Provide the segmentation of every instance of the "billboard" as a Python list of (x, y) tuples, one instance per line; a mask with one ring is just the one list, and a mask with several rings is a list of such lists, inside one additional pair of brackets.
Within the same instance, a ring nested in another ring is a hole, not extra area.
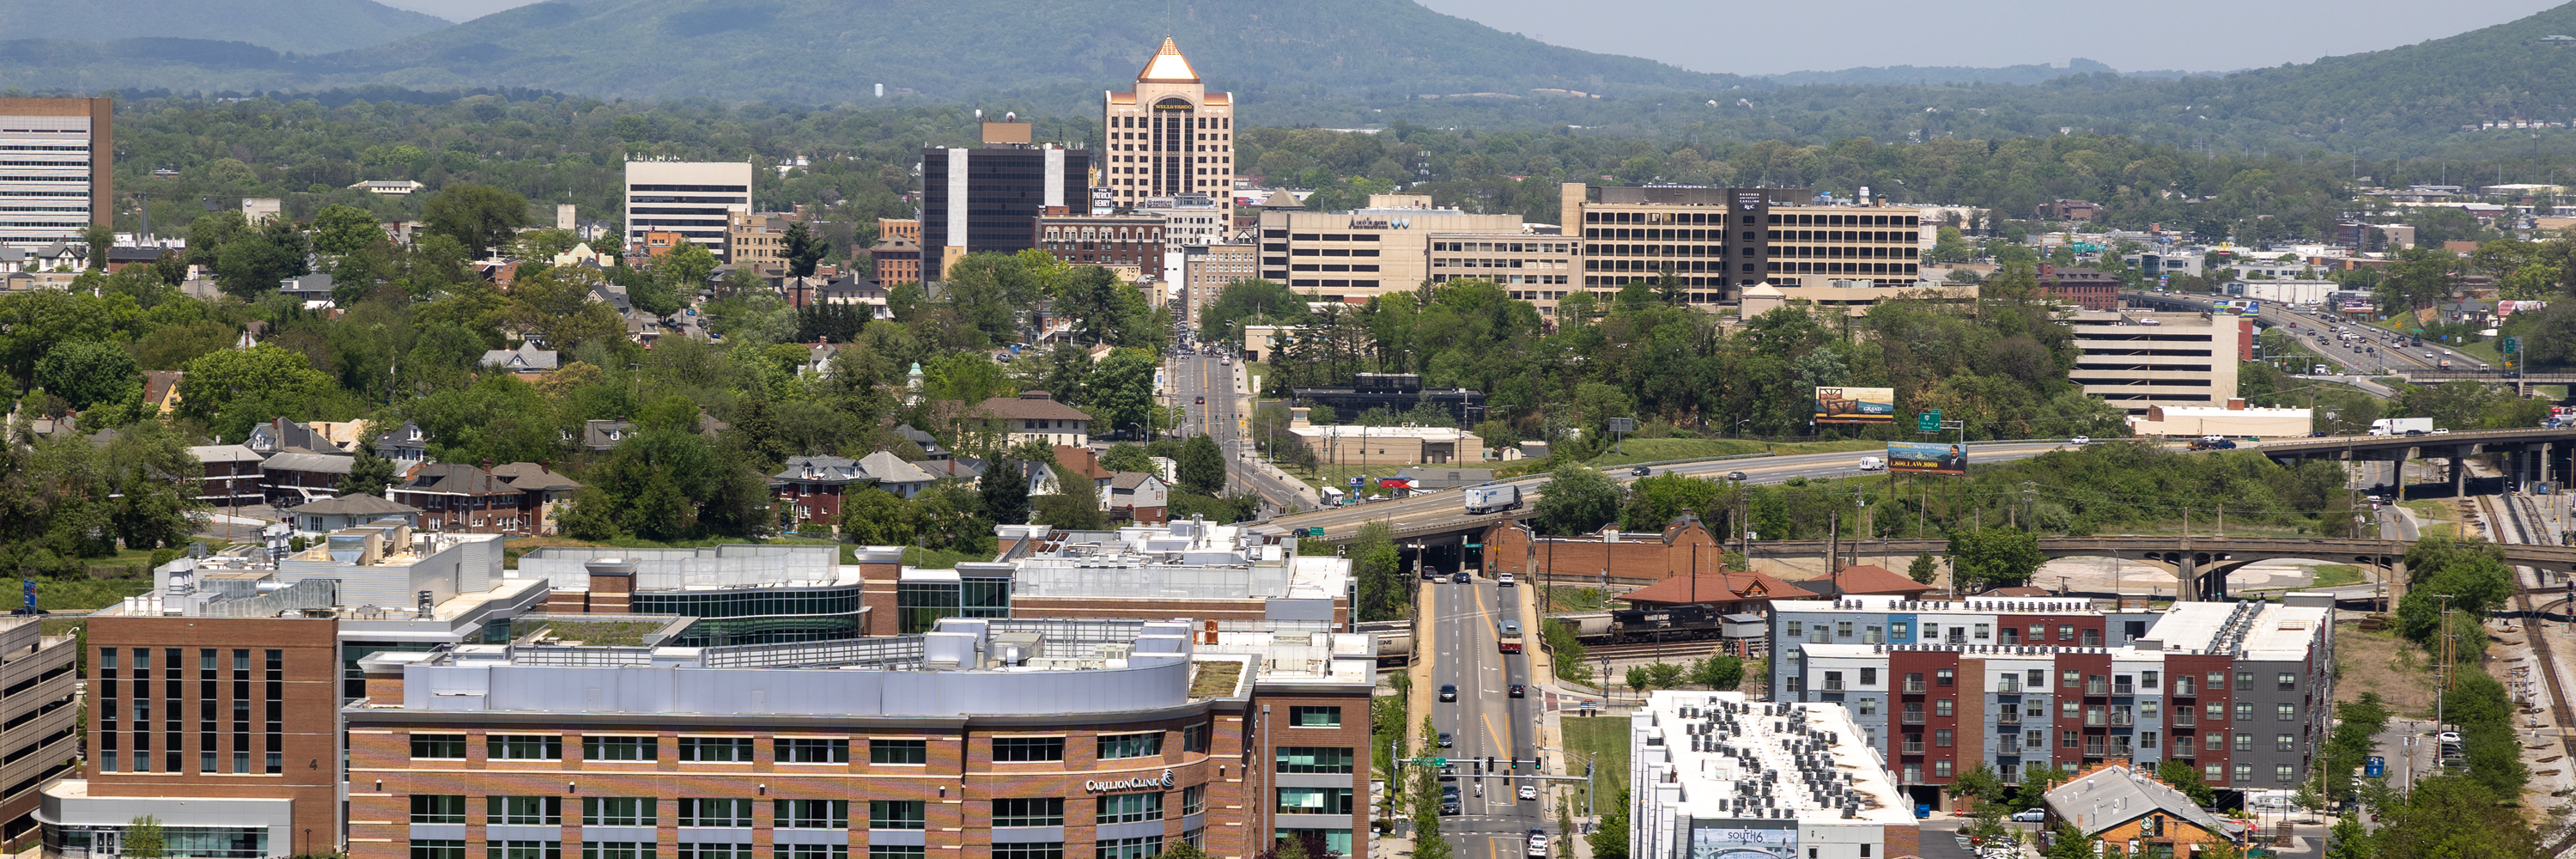
[(1890, 442), (1887, 451), (1888, 471), (1956, 475), (1965, 475), (1968, 456), (1963, 445), (1951, 443)]
[(1814, 420), (1819, 423), (1891, 423), (1894, 419), (1893, 388), (1833, 387), (1817, 387), (1814, 392)]
[(1795, 859), (1799, 854), (1799, 833), (1794, 820), (1721, 819), (1717, 820), (1693, 820), (1691, 824), (1689, 859)]

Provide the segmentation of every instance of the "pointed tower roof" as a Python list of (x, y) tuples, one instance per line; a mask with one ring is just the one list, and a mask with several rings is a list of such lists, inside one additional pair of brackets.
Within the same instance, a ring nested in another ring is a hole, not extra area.
[(1202, 82), (1183, 56), (1172, 39), (1168, 35), (1157, 53), (1140, 73), (1137, 79), (1139, 83), (1174, 83), (1193, 84)]

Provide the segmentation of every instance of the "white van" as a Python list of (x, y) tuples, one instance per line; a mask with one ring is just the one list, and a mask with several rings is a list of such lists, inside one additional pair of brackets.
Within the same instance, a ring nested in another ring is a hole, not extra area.
[(1883, 459), (1874, 457), (1864, 457), (1858, 465), (1860, 471), (1877, 471), (1885, 469), (1885, 463)]

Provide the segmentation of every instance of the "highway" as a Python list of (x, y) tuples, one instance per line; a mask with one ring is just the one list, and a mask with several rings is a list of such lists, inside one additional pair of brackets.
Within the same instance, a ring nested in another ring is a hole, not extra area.
[[(2489, 365), (2454, 349), (2450, 355), (2441, 354), (2448, 347), (2435, 343), (2420, 347), (2393, 346), (2389, 341), (2394, 332), (2358, 321), (2295, 313), (2276, 303), (2265, 302), (2257, 319), (2265, 326), (2298, 336), (2301, 346), (2355, 373), (2386, 374), (2439, 370), (2442, 359), (2452, 361), (2454, 370), (2485, 370)], [(2143, 290), (2127, 290), (2120, 293), (2124, 299), (2182, 304), (2208, 308), (2213, 297), (2192, 294), (2155, 292)], [(2377, 352), (2361, 352), (2334, 338), (2329, 329), (2338, 326), (2361, 332), (2367, 338), (2360, 344)], [(2314, 335), (2327, 331), (2327, 343), (2319, 343)], [(2428, 351), (2437, 356), (2428, 360), (2422, 356)]]
[[(1461, 799), (1461, 814), (1444, 818), (1441, 829), (1458, 859), (1515, 859), (1523, 854), (1528, 829), (1548, 827), (1544, 801), (1519, 801), (1516, 780), (1508, 777), (1478, 777), (1477, 762), (1488, 756), (1495, 758), (1502, 773), (1510, 773), (1509, 759), (1533, 760), (1538, 756), (1533, 743), (1543, 688), (1532, 686), (1526, 698), (1510, 698), (1509, 684), (1530, 684), (1528, 656), (1500, 654), (1494, 616), (1516, 618), (1520, 615), (1518, 599), (1528, 588), (1498, 588), (1488, 579), (1476, 578), (1465, 584), (1422, 582), (1430, 592), (1433, 652), (1428, 654), (1433, 685), (1456, 684), (1457, 701), (1444, 702), (1434, 693), (1431, 716), (1435, 729), (1451, 735), (1453, 747), (1439, 750), (1455, 763), (1457, 785)], [(1551, 796), (1544, 783), (1531, 782), (1541, 787), (1540, 797)]]
[[(1508, 513), (1478, 516), (1466, 514), (1460, 492), (1452, 491), (1419, 494), (1403, 499), (1354, 505), (1273, 519), (1268, 525), (1280, 528), (1325, 528), (1327, 540), (1347, 540), (1364, 522), (1383, 520), (1409, 531), (1461, 529), (1506, 518), (1526, 517), (1538, 498), (1536, 488), (1551, 479), (1543, 474), (1501, 482), (1521, 486), (1523, 496), (1522, 508)], [(1654, 474), (1676, 473), (1718, 480), (1733, 472), (1743, 472), (1747, 483), (1776, 485), (1792, 477), (1839, 478), (1864, 474), (1858, 464), (1869, 452), (1849, 452), (1703, 461), (1651, 468)], [(2065, 446), (2057, 441), (1978, 444), (1970, 446), (1970, 465), (2027, 458)], [(1628, 466), (1606, 470), (1615, 481), (1626, 483), (1636, 479)]]
[(1247, 492), (1262, 498), (1261, 518), (1312, 507), (1299, 496), (1299, 492), (1253, 464), (1254, 451), (1242, 428), (1249, 411), (1250, 392), (1242, 363), (1220, 363), (1220, 358), (1188, 352), (1176, 352), (1165, 365), (1170, 394), (1186, 415), (1174, 434), (1182, 437), (1203, 434), (1215, 439), (1225, 454), (1229, 492)]

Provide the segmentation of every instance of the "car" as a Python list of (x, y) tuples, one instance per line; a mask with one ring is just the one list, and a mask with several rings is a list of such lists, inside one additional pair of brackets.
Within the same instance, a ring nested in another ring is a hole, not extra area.
[(2426, 431), (2419, 429), (2410, 429), (2405, 432), (2405, 436), (2418, 436), (2427, 435)]
[(2033, 808), (2014, 813), (2010, 819), (2015, 822), (2044, 822), (2046, 817), (2045, 809)]
[(2085, 445), (2090, 444), (2092, 440), (2087, 436), (2079, 435), (2070, 439), (2071, 443), (2077, 445)]
[(2445, 349), (2440, 350), (2442, 355), (2448, 356), (2453, 354), (2451, 350)]
[(2307, 437), (2314, 438), (2331, 437), (2331, 433), (2324, 431), (2312, 431)]
[(1457, 815), (1462, 813), (1461, 801), (1455, 785), (1448, 785), (1443, 787), (1440, 809), (1441, 815)]
[(2438, 742), (2447, 745), (2456, 745), (2462, 743), (2463, 739), (2461, 734), (2457, 732), (2446, 731), (2438, 734), (2437, 737)]
[(1453, 735), (1449, 732), (1439, 732), (1437, 735), (1437, 747), (1442, 748), (1452, 748), (1454, 745)]
[(2431, 434), (2447, 434), (2451, 431), (2446, 428), (2436, 428), (2431, 430)]
[(1519, 799), (1523, 801), (1534, 801), (1538, 799), (1538, 791), (1535, 785), (1526, 784), (1519, 786), (1518, 793)]
[(1457, 573), (1452, 576), (1452, 582), (1456, 584), (1468, 584), (1472, 582), (1472, 577), (1467, 573), (1462, 571)]
[(1442, 684), (1438, 691), (1438, 699), (1443, 702), (1453, 702), (1458, 700), (1458, 687), (1454, 684)]
[(1734, 481), (1743, 481), (1748, 479), (1747, 473), (1740, 471), (1731, 471), (1726, 474), (1726, 479)]
[(1652, 470), (1650, 467), (1641, 465), (1631, 469), (1632, 476), (1639, 477), (1651, 476)]
[(1524, 684), (1518, 683), (1513, 683), (1508, 685), (1507, 692), (1509, 698), (1524, 698), (1526, 694), (1526, 688)]
[(2226, 440), (2224, 435), (2212, 434), (2202, 436), (2202, 441), (2210, 443), (2214, 443)]
[(2434, 353), (2430, 351), (2426, 351), (2423, 355), (2424, 358), (2431, 359), (2436, 357)]
[(1206, 404), (1206, 399), (1203, 395), (1195, 397), (1195, 404), (1202, 405)]
[(1496, 586), (1502, 588), (1509, 588), (1515, 586), (1515, 582), (1514, 575), (1509, 572), (1501, 572), (1496, 577)]

